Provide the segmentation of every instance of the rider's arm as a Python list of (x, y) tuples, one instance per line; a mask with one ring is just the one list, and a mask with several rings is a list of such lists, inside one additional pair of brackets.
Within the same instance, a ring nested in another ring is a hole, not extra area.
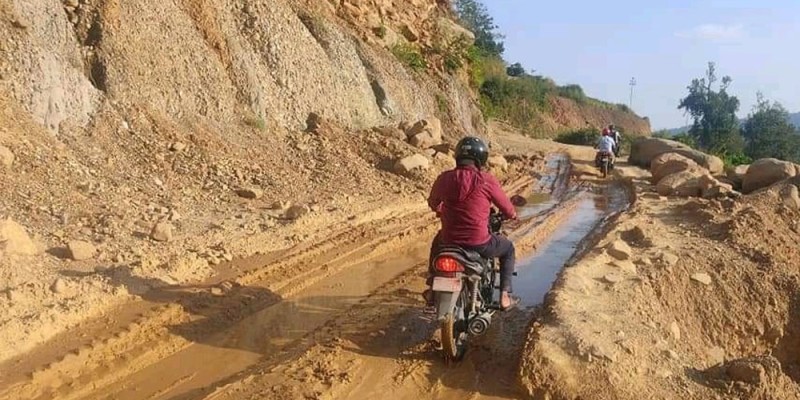
[(431, 210), (435, 212), (439, 212), (439, 209), (443, 200), (442, 195), (442, 174), (436, 180), (433, 185), (431, 191), (427, 200), (429, 206)]
[(516, 210), (508, 197), (503, 190), (496, 178), (490, 174), (486, 174), (488, 187), (492, 202), (494, 203), (507, 219), (516, 219)]

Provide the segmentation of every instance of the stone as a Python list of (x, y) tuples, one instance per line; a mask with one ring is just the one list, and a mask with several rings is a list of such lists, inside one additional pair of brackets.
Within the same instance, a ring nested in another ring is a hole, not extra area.
[(88, 242), (79, 240), (72, 240), (67, 245), (68, 254), (71, 259), (77, 261), (81, 261), (90, 259), (94, 257), (97, 251), (94, 245)]
[(66, 282), (61, 278), (59, 278), (55, 280), (55, 282), (50, 286), (51, 291), (57, 294), (62, 294), (66, 293), (67, 289), (67, 285)]
[(185, 143), (179, 142), (175, 142), (170, 146), (170, 150), (176, 152), (180, 152), (186, 149), (187, 145)]
[(404, 131), (399, 128), (390, 126), (375, 128), (375, 131), (384, 136), (404, 141), (408, 139)]
[(661, 260), (668, 266), (674, 266), (679, 260), (679, 258), (676, 254), (666, 252), (661, 254)]
[(706, 273), (699, 272), (691, 275), (691, 280), (697, 282), (706, 286), (711, 285), (712, 281), (712, 279), (710, 275)]
[(236, 190), (236, 194), (240, 197), (247, 199), (258, 199), (262, 197), (264, 193), (261, 189), (253, 187), (248, 187), (246, 188), (241, 188)]
[(172, 240), (173, 236), (173, 231), (174, 229), (172, 225), (166, 222), (159, 222), (152, 228), (150, 236), (153, 240), (161, 242), (167, 242)]
[(681, 330), (677, 322), (673, 321), (670, 325), (669, 327), (669, 331), (672, 338), (676, 341), (680, 341), (681, 337)]
[(632, 144), (629, 159), (630, 163), (647, 168), (651, 166), (652, 161), (661, 154), (673, 152), (684, 156), (692, 160), (702, 167), (706, 169), (712, 174), (718, 174), (723, 172), (724, 168), (724, 164), (720, 158), (715, 156), (709, 155), (693, 149), (679, 142), (664, 139), (645, 137), (639, 137)]
[(632, 261), (628, 260), (618, 260), (613, 262), (612, 266), (613, 265), (621, 270), (621, 271), (631, 275), (636, 275), (638, 271), (636, 265)]
[(675, 173), (691, 169), (696, 169), (700, 166), (696, 162), (678, 153), (671, 152), (659, 155), (651, 162), (650, 169), (652, 177), (650, 182), (656, 184), (664, 178)]
[(409, 143), (413, 146), (420, 149), (429, 149), (435, 145), (439, 143), (427, 132), (422, 132), (415, 135), (409, 139)]
[(9, 218), (4, 221), (0, 221), (0, 252), (6, 255), (34, 255), (38, 253), (37, 247), (27, 233), (24, 227)]
[(466, 28), (460, 25), (451, 18), (439, 17), (437, 21), (438, 32), (441, 34), (442, 44), (446, 46), (451, 44), (459, 40), (463, 40), (467, 46), (472, 45), (475, 40), (475, 34)]
[(607, 253), (614, 258), (618, 260), (629, 260), (631, 256), (632, 251), (630, 247), (627, 243), (622, 240), (616, 240), (607, 247)]
[(4, 146), (0, 145), (0, 166), (8, 169), (12, 166), (15, 160), (15, 156), (12, 151), (8, 148)]
[(610, 273), (605, 275), (604, 274), (603, 280), (608, 283), (615, 284), (624, 281), (625, 278), (620, 274), (614, 273)]
[(742, 192), (746, 194), (762, 188), (768, 187), (783, 180), (796, 176), (797, 171), (793, 163), (771, 158), (757, 160), (749, 166), (743, 179), (742, 188)]
[(412, 171), (417, 169), (426, 170), (430, 167), (430, 161), (424, 156), (420, 154), (414, 154), (414, 155), (403, 158), (399, 160), (395, 163), (394, 168), (395, 173), (403, 175), (407, 175)]
[(438, 118), (432, 117), (426, 119), (422, 119), (406, 130), (406, 135), (409, 139), (421, 133), (428, 133), (432, 139), (437, 143), (434, 144), (438, 145), (442, 143), (443, 135), (441, 122)]
[(275, 210), (284, 210), (288, 209), (291, 205), (290, 203), (286, 201), (280, 201), (280, 200), (273, 202), (270, 209)]
[(497, 171), (506, 172), (508, 169), (509, 164), (505, 157), (501, 155), (491, 155), (487, 161), (487, 165), (493, 170)]
[(289, 207), (285, 212), (284, 217), (291, 220), (295, 220), (300, 218), (304, 216), (310, 212), (310, 208), (305, 205), (300, 204), (296, 204)]
[(700, 183), (700, 179), (704, 174), (700, 169), (691, 169), (675, 173), (661, 179), (655, 187), (659, 195), (664, 196), (693, 197), (699, 197), (701, 193)]
[(733, 381), (742, 382), (757, 385), (766, 380), (766, 372), (764, 366), (756, 362), (749, 362), (746, 360), (736, 360), (729, 363), (725, 371), (726, 376)]
[(402, 26), (401, 31), (402, 35), (410, 42), (415, 42), (419, 40), (419, 34), (416, 28), (415, 28), (410, 25), (406, 24)]
[(171, 210), (169, 213), (168, 219), (171, 221), (177, 221), (181, 219), (183, 217), (175, 210)]
[(781, 190), (781, 197), (784, 204), (789, 208), (796, 211), (800, 209), (800, 192), (798, 189), (798, 187), (790, 184)]
[(740, 165), (735, 167), (729, 168), (726, 171), (726, 176), (732, 183), (735, 188), (740, 189), (742, 188), (744, 178), (749, 168), (749, 165)]
[(717, 179), (707, 174), (700, 177), (698, 182), (700, 187), (701, 197), (708, 199), (722, 197), (733, 191), (733, 186), (729, 184), (723, 183)]

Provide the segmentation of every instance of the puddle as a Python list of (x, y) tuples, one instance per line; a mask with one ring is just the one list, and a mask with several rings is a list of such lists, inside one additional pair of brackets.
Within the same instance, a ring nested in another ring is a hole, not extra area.
[(553, 283), (562, 269), (578, 251), (583, 239), (607, 217), (623, 209), (627, 201), (625, 191), (617, 186), (597, 188), (598, 192), (583, 192), (579, 194), (578, 203), (574, 211), (539, 250), (531, 256), (517, 261), (518, 276), (514, 280), (515, 295), (521, 298), (523, 306), (534, 306), (542, 303), (546, 294), (551, 288)]

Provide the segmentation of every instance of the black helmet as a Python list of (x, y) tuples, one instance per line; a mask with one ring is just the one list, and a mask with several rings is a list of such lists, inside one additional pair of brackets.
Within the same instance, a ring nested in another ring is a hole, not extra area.
[(609, 127), (610, 130), (614, 130), (615, 129), (615, 125), (614, 124), (610, 124)]
[(476, 137), (465, 137), (458, 142), (455, 149), (455, 158), (457, 162), (464, 160), (473, 160), (478, 167), (483, 167), (487, 162), (489, 154), (489, 150), (488, 147), (484, 141)]

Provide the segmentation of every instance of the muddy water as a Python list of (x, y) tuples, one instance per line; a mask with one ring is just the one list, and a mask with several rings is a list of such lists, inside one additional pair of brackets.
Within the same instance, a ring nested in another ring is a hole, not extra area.
[[(587, 191), (579, 192), (576, 206), (573, 213), (569, 216), (539, 249), (536, 253), (517, 262), (517, 268), (518, 276), (514, 279), (515, 295), (519, 297), (524, 306), (534, 306), (542, 303), (543, 299), (564, 266), (578, 251), (585, 238), (608, 217), (622, 210), (627, 203), (627, 194), (622, 188), (616, 185), (597, 188), (594, 192)], [(548, 206), (548, 202), (532, 205), (535, 210)]]
[(375, 288), (389, 281), (426, 256), (428, 250), (426, 244), (421, 244), (394, 258), (377, 261), (369, 261), (351, 267), (307, 288), (297, 295), (283, 300), (261, 310), (239, 322), (234, 326), (194, 344), (160, 362), (133, 374), (120, 383), (104, 390), (109, 399), (165, 399), (183, 395), (215, 384), (257, 363), (264, 358), (272, 356), (351, 307)]

